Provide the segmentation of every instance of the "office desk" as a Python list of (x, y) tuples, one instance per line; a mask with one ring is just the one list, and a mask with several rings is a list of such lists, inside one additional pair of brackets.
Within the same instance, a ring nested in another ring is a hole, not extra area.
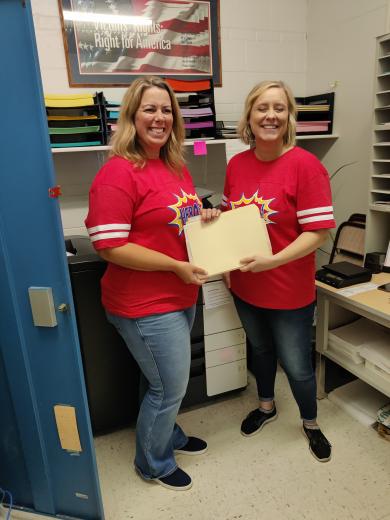
[[(317, 382), (318, 386), (317, 397), (320, 399), (326, 396), (324, 388), (325, 384), (325, 357), (330, 359), (381, 392), (390, 397), (390, 381), (367, 370), (364, 364), (356, 364), (341, 354), (328, 350), (329, 311), (330, 306), (335, 304), (386, 327), (390, 329), (390, 293), (375, 289), (348, 297), (340, 294), (341, 289), (337, 289), (317, 281), (317, 314), (316, 337), (316, 349), (319, 354), (319, 362), (317, 366)], [(390, 282), (390, 273), (381, 273), (373, 276), (372, 283), (380, 285)]]

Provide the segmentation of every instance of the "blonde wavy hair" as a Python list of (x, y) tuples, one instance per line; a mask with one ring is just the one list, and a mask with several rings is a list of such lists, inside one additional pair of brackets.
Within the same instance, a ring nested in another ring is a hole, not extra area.
[(119, 156), (125, 158), (139, 167), (143, 168), (147, 162), (147, 158), (146, 154), (138, 140), (135, 124), (135, 116), (141, 102), (142, 97), (145, 91), (150, 88), (155, 87), (165, 90), (169, 95), (172, 107), (173, 123), (172, 130), (167, 141), (160, 151), (160, 157), (173, 173), (181, 177), (181, 171), (185, 162), (184, 158), (183, 145), (185, 134), (184, 124), (177, 99), (172, 89), (162, 78), (155, 76), (146, 76), (135, 79), (131, 84), (125, 93), (122, 102), (118, 122), (118, 126), (110, 141), (111, 148), (110, 156)]
[(279, 88), (283, 90), (286, 96), (288, 104), (288, 113), (287, 130), (283, 137), (283, 144), (287, 147), (295, 146), (296, 136), (296, 124), (297, 110), (294, 96), (290, 88), (284, 82), (276, 80), (277, 81), (263, 81), (253, 87), (245, 100), (244, 111), (238, 126), (238, 132), (242, 141), (246, 144), (253, 145), (255, 141), (255, 137), (251, 129), (249, 122), (251, 112), (254, 104), (258, 98), (260, 96), (267, 90), (271, 88)]

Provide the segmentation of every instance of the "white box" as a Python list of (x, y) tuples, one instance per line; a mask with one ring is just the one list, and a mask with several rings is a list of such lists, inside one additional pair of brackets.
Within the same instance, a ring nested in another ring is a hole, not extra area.
[(247, 372), (246, 359), (217, 366), (206, 369), (206, 377), (207, 395), (211, 396), (215, 395), (239, 388), (244, 388), (247, 384)]
[(211, 334), (222, 332), (234, 329), (242, 328), (242, 325), (235, 307), (233, 303), (210, 309), (203, 308), (204, 324), (204, 332), (205, 336)]
[(216, 366), (234, 362), (242, 359), (246, 359), (246, 344), (242, 344), (240, 345), (236, 345), (208, 352), (205, 353), (206, 369)]
[(204, 337), (205, 347), (205, 351), (207, 352), (223, 348), (230, 346), (237, 345), (245, 343), (246, 337), (243, 327), (238, 329), (230, 330), (213, 334), (208, 335)]

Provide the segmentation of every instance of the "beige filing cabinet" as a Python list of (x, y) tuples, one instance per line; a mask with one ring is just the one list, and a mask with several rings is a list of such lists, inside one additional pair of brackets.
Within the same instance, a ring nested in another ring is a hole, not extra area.
[(206, 377), (207, 395), (212, 396), (236, 389), (244, 388), (247, 384), (246, 336), (233, 302), (227, 304), (209, 309), (203, 306)]

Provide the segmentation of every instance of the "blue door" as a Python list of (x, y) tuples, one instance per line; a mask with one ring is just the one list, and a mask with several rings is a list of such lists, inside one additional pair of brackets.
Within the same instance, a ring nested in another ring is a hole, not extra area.
[[(15, 504), (28, 510), (55, 516), (100, 520), (104, 518), (100, 493), (72, 296), (64, 245), (58, 200), (49, 196), (49, 189), (56, 184), (49, 142), (31, 11), (30, 0), (0, 0), (0, 44), (1, 52), (0, 113), (0, 394), (0, 486), (12, 492)], [(29, 288), (47, 288), (41, 292), (33, 289), (34, 295), (44, 296), (43, 308), (30, 305)], [(54, 409), (71, 413), (75, 416), (56, 421)], [(49, 326), (40, 320), (52, 309)], [(36, 320), (34, 325), (32, 308), (38, 313)], [(51, 289), (53, 306), (48, 298)]]

